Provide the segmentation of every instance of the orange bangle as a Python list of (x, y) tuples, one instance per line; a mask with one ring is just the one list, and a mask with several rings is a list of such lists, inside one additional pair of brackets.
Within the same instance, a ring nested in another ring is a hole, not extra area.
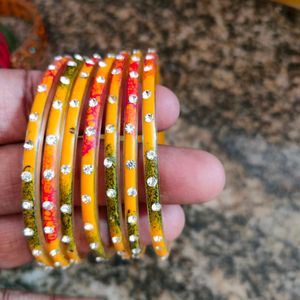
[(22, 199), (23, 217), (25, 226), (24, 233), (28, 240), (28, 244), (32, 254), (39, 263), (48, 266), (53, 266), (53, 261), (46, 251), (45, 244), (41, 221), (40, 206), (40, 159), (43, 145), (44, 133), (51, 102), (51, 95), (61, 73), (65, 67), (65, 63), (70, 59), (66, 57), (62, 58), (58, 57), (48, 66), (48, 70), (45, 72), (41, 81), (37, 88), (37, 92), (30, 113), (24, 146), (23, 167), (21, 176), (22, 182)]
[(82, 215), (85, 233), (90, 248), (95, 255), (96, 262), (99, 262), (110, 257), (112, 255), (105, 248), (101, 237), (99, 228), (98, 205), (98, 168), (101, 128), (105, 102), (111, 68), (114, 61), (114, 57), (106, 57), (105, 60), (100, 60), (98, 64), (99, 67), (95, 76), (89, 98), (89, 104), (86, 113), (83, 139), (83, 143), (81, 163), (81, 201)]

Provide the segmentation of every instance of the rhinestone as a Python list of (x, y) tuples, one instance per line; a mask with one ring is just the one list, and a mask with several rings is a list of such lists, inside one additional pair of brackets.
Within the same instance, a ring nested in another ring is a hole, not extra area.
[(134, 248), (130, 251), (132, 251), (132, 254), (137, 255), (141, 252), (141, 249), (139, 248)]
[(54, 266), (57, 268), (61, 267), (61, 263), (59, 262), (54, 262)]
[(157, 178), (153, 177), (151, 177), (147, 178), (147, 182), (146, 180), (148, 186), (150, 187), (154, 187), (156, 186), (158, 182)]
[(93, 173), (93, 166), (91, 165), (84, 165), (83, 168), (83, 173), (89, 175)]
[(85, 194), (81, 196), (81, 201), (86, 204), (91, 202), (91, 196), (90, 196), (86, 194)]
[(151, 54), (147, 54), (145, 58), (146, 60), (150, 60), (154, 59), (154, 55)]
[(44, 201), (42, 204), (42, 206), (45, 210), (49, 210), (53, 209), (53, 203), (49, 201)]
[(84, 228), (86, 231), (90, 231), (93, 230), (94, 227), (93, 224), (87, 223), (84, 224)]
[(105, 158), (103, 163), (106, 168), (109, 168), (113, 166), (113, 162), (114, 162), (113, 158), (109, 157)]
[(115, 96), (110, 95), (108, 98), (108, 102), (112, 104), (113, 104), (117, 101), (117, 97)]
[(108, 189), (106, 192), (107, 197), (112, 198), (116, 197), (117, 194), (115, 190), (113, 189)]
[(105, 83), (105, 78), (103, 76), (99, 76), (96, 78), (96, 82), (99, 83)]
[(23, 146), (24, 149), (27, 150), (32, 150), (33, 148), (33, 142), (30, 140), (27, 141), (26, 140)]
[(38, 84), (37, 91), (37, 92), (41, 93), (46, 91), (47, 89), (47, 85), (45, 84), (40, 84), (39, 86)]
[(55, 175), (53, 170), (49, 169), (45, 169), (43, 173), (43, 175), (44, 179), (49, 180), (53, 179)]
[(135, 160), (127, 160), (126, 163), (126, 167), (129, 169), (134, 169), (136, 167), (136, 163)]
[(49, 66), (48, 64), (48, 70), (51, 70), (52, 71), (56, 69), (56, 66), (54, 64), (50, 64)]
[(65, 76), (61, 76), (60, 78), (60, 82), (63, 84), (68, 85), (70, 84), (70, 79), (69, 78)]
[(154, 48), (149, 48), (148, 51), (148, 53), (156, 53), (156, 49)]
[(29, 229), (28, 227), (24, 229), (23, 232), (24, 236), (25, 236), (29, 237), (34, 235), (34, 230), (30, 228)]
[(33, 181), (32, 180), (32, 176), (30, 172), (26, 171), (25, 171), (21, 173), (21, 177), (22, 181), (27, 182)]
[(154, 119), (154, 118), (153, 114), (148, 113), (148, 114), (145, 115), (145, 121), (149, 123), (153, 121)]
[(152, 93), (151, 92), (150, 90), (145, 90), (142, 95), (143, 95), (143, 99), (149, 99), (150, 98)]
[(131, 57), (132, 61), (137, 62), (141, 61), (140, 60), (140, 58), (138, 56), (134, 55)]
[(60, 211), (65, 214), (70, 214), (72, 213), (72, 209), (70, 205), (69, 204), (65, 204), (61, 206)]
[(100, 257), (96, 257), (95, 260), (97, 262), (101, 262), (105, 260), (104, 258)]
[(33, 203), (29, 201), (25, 200), (22, 202), (22, 208), (25, 210), (29, 210), (33, 208)]
[(80, 54), (76, 54), (75, 53), (74, 58), (80, 61), (84, 60), (83, 59), (83, 58)]
[(61, 168), (61, 173), (65, 175), (69, 174), (71, 171), (71, 166), (69, 165), (62, 165)]
[(96, 53), (94, 53), (93, 56), (93, 58), (97, 59), (101, 59), (101, 58), (100, 54)]
[(155, 250), (159, 251), (163, 249), (163, 247), (159, 246), (155, 246)]
[(54, 257), (55, 256), (60, 252), (58, 249), (54, 249), (49, 252), (50, 256)]
[(129, 134), (133, 134), (135, 129), (135, 126), (132, 124), (129, 123), (125, 125), (125, 132)]
[(54, 109), (61, 109), (62, 107), (62, 102), (59, 100), (54, 100), (52, 106)]
[(153, 150), (149, 150), (148, 152), (147, 150), (146, 156), (148, 160), (154, 160), (156, 157), (157, 156), (155, 151)]
[(137, 195), (137, 190), (136, 189), (131, 187), (132, 188), (128, 188), (127, 193), (128, 196), (132, 197), (136, 197)]
[(90, 243), (89, 245), (90, 249), (94, 250), (97, 249), (98, 245), (97, 243)]
[(161, 204), (159, 203), (154, 203), (154, 205), (153, 203), (151, 207), (152, 211), (160, 211), (161, 209)]
[(115, 236), (112, 237), (112, 242), (115, 244), (121, 242), (121, 237)]
[(107, 66), (107, 64), (103, 61), (99, 61), (98, 64), (98, 66), (103, 68)]
[(137, 104), (138, 96), (136, 94), (133, 94), (129, 95), (129, 99), (128, 97), (129, 103), (135, 104), (136, 102)]
[(79, 106), (79, 101), (74, 99), (72, 99), (69, 103), (70, 107), (74, 108), (78, 108)]
[(94, 127), (88, 126), (87, 128), (86, 126), (85, 133), (87, 136), (94, 136), (96, 132), (96, 129)]
[(113, 133), (115, 128), (113, 124), (109, 124), (107, 125), (106, 125), (105, 129), (106, 133)]
[(62, 58), (63, 57), (59, 55), (57, 56), (56, 56), (53, 58), (57, 61), (61, 60)]
[(33, 249), (32, 251), (32, 255), (35, 257), (40, 256), (42, 253), (42, 251), (38, 249)]
[(138, 72), (134, 71), (131, 71), (129, 74), (130, 77), (133, 78), (138, 78), (139, 75)]
[(54, 233), (55, 229), (53, 227), (47, 226), (45, 227), (44, 228), (44, 233), (46, 234), (50, 234)]
[(116, 253), (117, 255), (122, 257), (125, 253), (122, 251), (117, 251)]
[(127, 222), (130, 224), (135, 224), (137, 221), (137, 216), (133, 215), (129, 216), (128, 217)]
[[(86, 64), (90, 65), (94, 65), (96, 63), (91, 59), (88, 58), (85, 60)], [(88, 74), (87, 78), (89, 76)]]
[(116, 59), (119, 60), (124, 60), (124, 56), (120, 54), (116, 56)]
[(147, 72), (152, 70), (152, 65), (147, 65), (144, 67), (144, 71)]
[(121, 73), (121, 70), (117, 68), (114, 68), (111, 72), (112, 75), (116, 75)]
[(35, 113), (31, 113), (29, 116), (29, 120), (33, 122), (37, 121), (39, 116), (38, 113), (34, 112)]
[(153, 236), (154, 243), (155, 242), (159, 242), (163, 240), (163, 237), (161, 236)]
[(109, 58), (115, 58), (115, 54), (111, 53), (108, 53), (107, 56)]
[(98, 104), (98, 102), (96, 98), (90, 98), (89, 103), (89, 107), (96, 107)]
[(76, 67), (77, 65), (77, 63), (75, 61), (71, 60), (72, 61), (68, 61), (67, 65), (71, 67)]
[[(88, 78), (89, 77), (89, 73), (85, 72), (81, 72), (79, 76), (82, 78)], [(87, 63), (88, 63), (88, 62), (87, 61)]]
[(47, 135), (46, 138), (46, 143), (49, 145), (56, 145), (57, 143), (57, 137), (54, 135)]
[(130, 242), (134, 242), (138, 240), (138, 236), (134, 235), (130, 235), (129, 238), (129, 240)]

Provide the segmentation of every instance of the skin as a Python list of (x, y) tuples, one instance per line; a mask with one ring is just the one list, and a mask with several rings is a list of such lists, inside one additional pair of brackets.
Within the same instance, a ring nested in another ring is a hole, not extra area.
[[(11, 268), (20, 266), (32, 260), (32, 256), (27, 248), (26, 240), (22, 233), (23, 225), (21, 210), (21, 183), (20, 176), (22, 165), (22, 153), (27, 121), (35, 90), (40, 79), (41, 73), (36, 71), (10, 70), (1, 70), (0, 75), (0, 158), (1, 166), (0, 185), (0, 268)], [(184, 213), (180, 205), (202, 203), (214, 199), (223, 189), (225, 182), (225, 176), (222, 164), (216, 157), (205, 151), (167, 146), (159, 146), (159, 170), (160, 174), (164, 224), (166, 237), (169, 241), (176, 239), (182, 231), (185, 221)], [(167, 87), (157, 86), (157, 125), (159, 130), (165, 130), (171, 127), (176, 121), (179, 115), (179, 103), (177, 97)], [(79, 199), (79, 190), (76, 190), (75, 205), (76, 205), (75, 224), (79, 251), (82, 255), (88, 252), (88, 246), (85, 240), (80, 216)], [(141, 205), (140, 217), (141, 235), (143, 243), (150, 244), (151, 242), (144, 200), (143, 181), (139, 182), (141, 190), (140, 199)], [(28, 299), (67, 299), (71, 298), (23, 294), (18, 292), (5, 290), (0, 292), (0, 298)], [(102, 234), (106, 243), (109, 243), (108, 231), (105, 216), (102, 208), (100, 215)], [(104, 200), (99, 198), (99, 206), (104, 205)], [(101, 192), (104, 186), (99, 182)], [(22, 252), (18, 249), (27, 249)]]

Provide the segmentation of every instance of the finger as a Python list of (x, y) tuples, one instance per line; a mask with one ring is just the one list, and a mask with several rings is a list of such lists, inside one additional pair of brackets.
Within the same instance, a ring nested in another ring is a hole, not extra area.
[[(32, 256), (27, 246), (26, 240), (22, 233), (24, 227), (21, 215), (12, 215), (8, 216), (0, 217), (0, 268), (11, 268), (19, 266), (32, 260)], [(165, 205), (162, 210), (163, 216), (165, 235), (167, 240), (170, 241), (174, 240), (181, 233), (185, 221), (183, 209), (178, 205)], [(75, 228), (76, 236), (79, 252), (83, 255), (89, 251), (88, 245), (85, 239), (81, 216), (78, 208), (75, 213)], [(140, 234), (142, 243), (147, 245), (151, 243), (151, 238), (149, 228), (148, 219), (144, 205), (141, 208), (139, 221), (140, 225)], [(109, 236), (106, 218), (104, 209), (100, 209), (100, 225), (101, 235), (105, 244), (109, 245)]]
[[(37, 71), (13, 70), (0, 70), (0, 145), (24, 141), (26, 130), (26, 126), (36, 88), (41, 78), (41, 72)], [(162, 86), (158, 86), (157, 91), (157, 125), (159, 130), (164, 130), (172, 126), (178, 117), (179, 113), (179, 103), (177, 98), (172, 91)]]
[[(162, 202), (166, 204), (187, 204), (198, 203), (210, 200), (219, 194), (222, 190), (224, 186), (225, 178), (223, 166), (216, 157), (206, 152), (197, 150), (182, 148), (176, 148), (168, 146), (159, 146), (159, 168), (161, 183), (161, 188)], [(21, 145), (7, 145), (0, 147), (0, 161), (2, 162), (0, 178), (0, 215), (13, 214), (21, 211), (21, 181), (20, 177), (22, 162), (22, 152), (23, 150)], [(78, 151), (75, 190), (75, 205), (80, 205), (80, 195), (79, 172), (81, 151)], [(99, 203), (104, 205), (104, 191), (103, 176), (99, 176)], [(143, 176), (139, 176), (139, 189), (140, 201), (144, 201), (144, 187)], [(103, 171), (103, 152), (99, 164), (99, 172), (103, 175)], [(140, 166), (142, 165), (140, 155)]]

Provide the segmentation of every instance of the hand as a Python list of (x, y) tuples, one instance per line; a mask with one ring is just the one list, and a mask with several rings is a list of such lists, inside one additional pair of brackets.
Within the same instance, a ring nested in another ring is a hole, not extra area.
[[(1, 70), (0, 75), (0, 158), (1, 166), (0, 187), (0, 268), (10, 268), (19, 266), (33, 260), (26, 241), (22, 233), (23, 225), (21, 210), (21, 182), (20, 177), (22, 166), (22, 153), (27, 121), (36, 87), (40, 79), (41, 73), (36, 71), (29, 72), (18, 70)], [(163, 218), (166, 236), (167, 240), (174, 240), (182, 231), (185, 220), (181, 204), (201, 203), (212, 199), (218, 195), (224, 187), (225, 177), (223, 167), (217, 158), (205, 151), (167, 146), (159, 146), (159, 167), (161, 183), (161, 191), (163, 207)], [(159, 130), (166, 130), (174, 124), (179, 114), (179, 104), (175, 95), (168, 89), (162, 86), (158, 86), (157, 93), (157, 125)], [(76, 221), (75, 228), (80, 252), (84, 254), (88, 251), (88, 246), (85, 240), (81, 222), (80, 211), (79, 191), (77, 189), (75, 199), (75, 217)], [(141, 229), (141, 238), (143, 243), (150, 244), (151, 242), (146, 211), (143, 199), (143, 182), (140, 182), (141, 193), (140, 195), (141, 207), (140, 223)], [(101, 223), (102, 235), (107, 244), (109, 240), (107, 226)], [(104, 216), (101, 212), (101, 222), (106, 223)], [(99, 198), (99, 205), (104, 204), (104, 200)], [(80, 163), (79, 155), (76, 161)]]

